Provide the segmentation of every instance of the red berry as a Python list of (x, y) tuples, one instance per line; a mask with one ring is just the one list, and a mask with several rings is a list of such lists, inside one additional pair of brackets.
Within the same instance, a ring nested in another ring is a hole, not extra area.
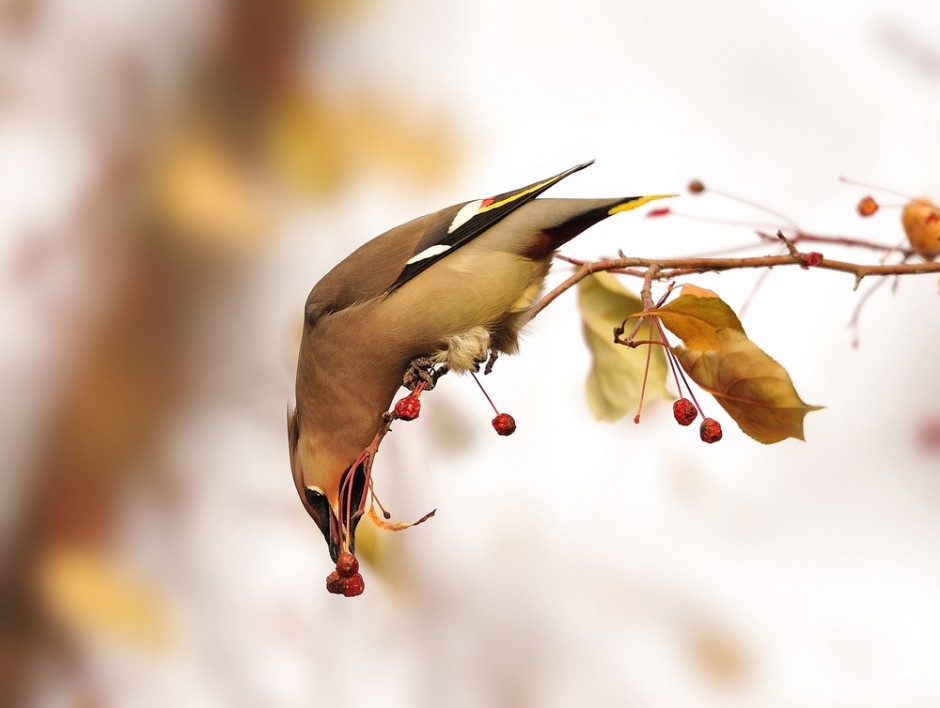
[(878, 211), (879, 207), (878, 203), (870, 196), (866, 196), (858, 202), (856, 209), (860, 216), (865, 217), (869, 217), (873, 215)]
[(700, 428), (700, 436), (703, 441), (710, 444), (719, 441), (722, 437), (722, 430), (719, 422), (711, 418), (705, 418), (702, 422)]
[(340, 554), (336, 564), (336, 572), (343, 578), (349, 578), (357, 574), (359, 570), (359, 563), (356, 557), (350, 553), (345, 551)]
[(822, 254), (816, 251), (803, 254), (801, 258), (803, 265), (812, 267), (817, 266), (822, 262), (823, 258)]
[(341, 576), (337, 571), (333, 571), (326, 579), (326, 587), (329, 592), (333, 594), (345, 594), (347, 585), (347, 579)]
[(683, 426), (688, 426), (696, 419), (698, 412), (694, 404), (688, 398), (682, 398), (674, 402), (673, 409), (674, 416), (677, 422)]
[(350, 577), (345, 579), (345, 585), (343, 591), (343, 595), (347, 597), (354, 597), (362, 594), (364, 590), (364, 581), (360, 573), (356, 573)]
[(694, 180), (689, 183), (688, 188), (689, 192), (696, 194), (702, 193), (705, 189), (704, 184), (699, 180)]
[(420, 401), (413, 393), (397, 401), (395, 405), (394, 412), (396, 417), (402, 420), (409, 421), (418, 417), (420, 412)]
[(497, 433), (502, 436), (507, 436), (513, 434), (516, 429), (516, 424), (514, 418), (510, 415), (506, 413), (500, 413), (492, 420), (492, 424)]

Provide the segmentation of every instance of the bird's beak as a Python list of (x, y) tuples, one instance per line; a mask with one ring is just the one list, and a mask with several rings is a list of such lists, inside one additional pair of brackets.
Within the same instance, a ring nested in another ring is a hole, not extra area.
[(304, 487), (305, 506), (326, 540), (332, 560), (336, 562), (341, 552), (345, 550), (355, 554), (355, 531), (364, 511), (366, 481), (363, 465), (359, 464), (354, 470), (347, 470), (341, 478), (339, 488), (338, 509), (334, 510), (323, 491), (314, 487)]

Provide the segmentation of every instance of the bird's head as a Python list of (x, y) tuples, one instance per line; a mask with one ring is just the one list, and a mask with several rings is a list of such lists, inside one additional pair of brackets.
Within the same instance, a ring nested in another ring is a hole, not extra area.
[(363, 514), (366, 487), (366, 478), (363, 461), (357, 460), (347, 467), (339, 466), (318, 459), (310, 453), (310, 446), (301, 444), (300, 427), (296, 411), (288, 410), (287, 420), (290, 463), (295, 486), (305, 508), (320, 530), (328, 546), (331, 558), (335, 563), (343, 550), (355, 553), (355, 530)]

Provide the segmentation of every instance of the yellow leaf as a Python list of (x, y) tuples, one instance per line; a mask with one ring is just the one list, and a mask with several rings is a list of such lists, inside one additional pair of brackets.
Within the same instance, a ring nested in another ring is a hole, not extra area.
[[(614, 343), (613, 331), (629, 316), (642, 310), (642, 301), (623, 287), (614, 275), (601, 272), (585, 278), (579, 285), (579, 303), (585, 340), (592, 354), (593, 362), (587, 383), (587, 396), (589, 407), (598, 419), (610, 421), (619, 419), (635, 408), (639, 400), (647, 357), (651, 353), (646, 396), (652, 398), (667, 396), (665, 385), (667, 370), (665, 355), (660, 346), (652, 345), (652, 353), (642, 346), (635, 349)], [(655, 328), (653, 339), (659, 339)]]
[(680, 295), (696, 295), (703, 298), (718, 298), (719, 296), (714, 291), (696, 286), (692, 284), (684, 284), (680, 290)]
[(716, 351), (721, 347), (717, 334), (722, 329), (729, 329), (743, 333), (743, 328), (734, 311), (711, 291), (702, 291), (709, 295), (686, 294), (683, 287), (683, 294), (679, 297), (661, 308), (649, 311), (647, 314), (657, 315), (665, 326), (683, 341), (688, 348), (701, 350)]

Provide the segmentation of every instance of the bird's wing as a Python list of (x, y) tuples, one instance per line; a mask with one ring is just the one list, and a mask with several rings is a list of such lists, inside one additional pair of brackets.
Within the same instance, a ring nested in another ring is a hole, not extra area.
[(388, 289), (389, 294), (438, 261), (483, 233), (522, 205), (534, 199), (564, 178), (593, 164), (593, 160), (575, 166), (557, 175), (522, 188), (484, 199), (466, 203), (459, 208), (453, 218), (433, 225), (425, 231), (415, 246), (413, 253), (398, 276)]
[(529, 202), (565, 177), (590, 165), (593, 161), (578, 165), (546, 180), (486, 199), (455, 205), (398, 226), (362, 245), (336, 266), (315, 285), (307, 300), (305, 314), (307, 324), (312, 325), (324, 314), (341, 311), (353, 305), (390, 294), (440, 259), (479, 236), (519, 207)]

